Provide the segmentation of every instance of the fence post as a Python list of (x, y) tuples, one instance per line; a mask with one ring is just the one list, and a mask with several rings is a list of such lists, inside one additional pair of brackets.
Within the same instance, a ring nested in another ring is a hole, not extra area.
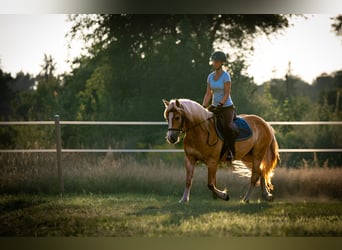
[(55, 125), (56, 143), (56, 152), (57, 164), (58, 172), (59, 190), (60, 194), (63, 194), (64, 190), (64, 187), (63, 172), (61, 158), (61, 133), (60, 120), (60, 116), (56, 114), (54, 117), (55, 119)]

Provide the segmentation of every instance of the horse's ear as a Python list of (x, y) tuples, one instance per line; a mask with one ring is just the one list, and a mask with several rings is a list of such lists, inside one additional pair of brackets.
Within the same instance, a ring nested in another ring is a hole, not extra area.
[(176, 99), (175, 102), (176, 103), (176, 107), (182, 108), (181, 107), (181, 105), (178, 99)]
[(169, 101), (168, 101), (164, 99), (162, 100), (166, 108), (167, 107), (169, 106)]
[(179, 100), (177, 99), (175, 100), (176, 106), (177, 107), (181, 110), (183, 110), (183, 106)]

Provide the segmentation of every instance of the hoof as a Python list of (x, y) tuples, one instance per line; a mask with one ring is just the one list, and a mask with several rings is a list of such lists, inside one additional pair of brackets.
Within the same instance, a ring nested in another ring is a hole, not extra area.
[(267, 200), (267, 201), (272, 202), (274, 201), (274, 197), (273, 196), (269, 196)]
[(223, 192), (224, 192), (224, 195), (223, 200), (228, 201), (230, 198), (228, 193), (228, 189), (226, 187)]
[(269, 196), (264, 196), (264, 199), (269, 202), (273, 202), (274, 200), (273, 196), (271, 195), (267, 195)]
[(230, 198), (228, 194), (226, 194), (226, 196), (224, 200), (227, 201), (229, 201)]
[(186, 200), (182, 199), (178, 201), (179, 204), (186, 203), (190, 202), (188, 201), (190, 200)]
[(241, 203), (249, 204), (249, 198), (248, 200), (245, 196), (241, 201)]

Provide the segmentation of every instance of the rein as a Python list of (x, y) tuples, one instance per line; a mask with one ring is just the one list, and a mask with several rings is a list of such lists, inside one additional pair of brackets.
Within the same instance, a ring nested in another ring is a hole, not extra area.
[[(194, 128), (198, 126), (199, 126), (207, 121), (208, 121), (215, 118), (216, 114), (214, 114), (214, 115), (190, 127), (186, 129), (182, 128), (184, 127), (184, 118), (182, 119), (182, 123), (180, 127), (181, 128), (168, 128), (168, 131), (177, 131), (181, 133), (182, 134), (184, 134)], [(213, 146), (217, 144), (218, 140), (218, 136), (213, 144), (209, 143), (210, 133), (208, 130), (208, 134), (207, 143), (209, 146)]]
[(216, 115), (212, 116), (194, 125), (183, 131), (181, 132), (185, 133), (194, 128), (198, 126), (199, 126), (207, 121), (208, 121), (214, 118), (215, 116)]
[(211, 117), (210, 117), (186, 129), (182, 128), (184, 127), (184, 120), (183, 118), (182, 123), (180, 127), (181, 128), (168, 128), (168, 131), (179, 131), (181, 133), (185, 133), (194, 128), (204, 123), (209, 120), (213, 119), (215, 117), (213, 116)]

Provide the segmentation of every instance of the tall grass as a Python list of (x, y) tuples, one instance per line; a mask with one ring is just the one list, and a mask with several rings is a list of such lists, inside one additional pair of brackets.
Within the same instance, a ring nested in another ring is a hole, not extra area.
[[(66, 193), (98, 193), (102, 194), (111, 193), (147, 193), (170, 196), (181, 195), (185, 184), (185, 172), (183, 163), (177, 155), (177, 160), (165, 162), (156, 155), (138, 160), (133, 155), (117, 154), (89, 154), (65, 153), (62, 160), (65, 189)], [(25, 153), (16, 154), (0, 154), (0, 193), (39, 193), (54, 194), (58, 192), (56, 161), (54, 154)], [(275, 199), (293, 200), (297, 199), (316, 200), (341, 200), (342, 194), (342, 168), (336, 168), (318, 167), (295, 169), (280, 167), (275, 170), (273, 181), (275, 188), (274, 195)], [(249, 179), (240, 177), (233, 173), (232, 167), (223, 167), (218, 170), (217, 177), (218, 188), (228, 188), (231, 198), (238, 199), (246, 192), (249, 184)], [(210, 193), (207, 187), (207, 169), (203, 164), (199, 164), (195, 170), (193, 186), (191, 193), (194, 197), (204, 195), (210, 197)], [(261, 193), (258, 187), (253, 195), (253, 199), (261, 199)]]

